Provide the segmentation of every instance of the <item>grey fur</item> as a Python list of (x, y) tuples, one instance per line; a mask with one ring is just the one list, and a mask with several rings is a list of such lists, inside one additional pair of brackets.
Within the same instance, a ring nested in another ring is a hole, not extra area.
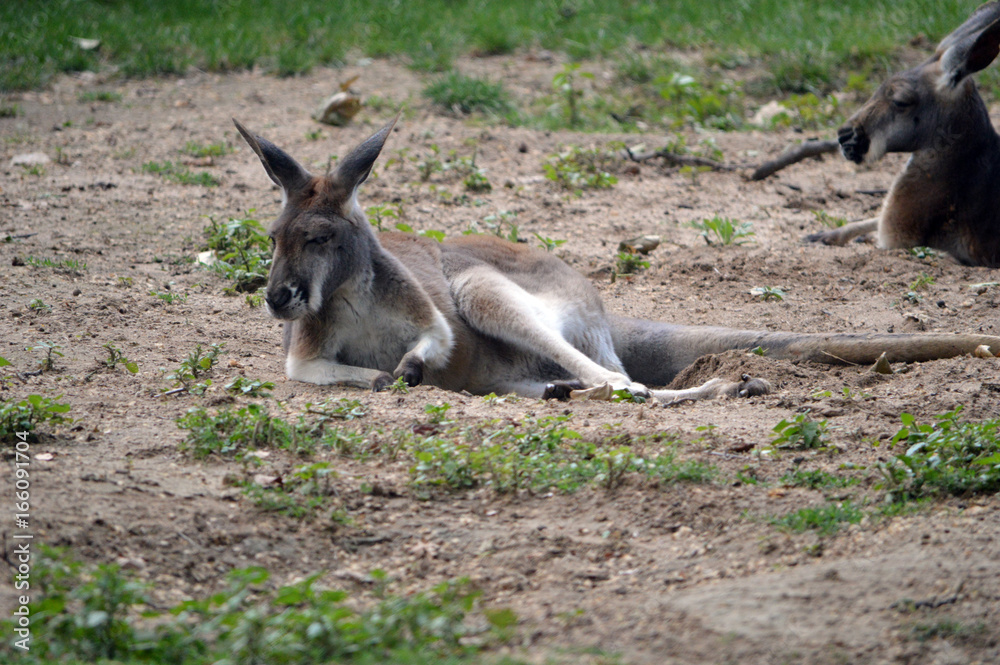
[(563, 396), (573, 389), (605, 384), (666, 402), (730, 395), (762, 394), (770, 388), (766, 382), (743, 377), (737, 383), (715, 379), (694, 389), (649, 391), (645, 384), (664, 385), (698, 357), (728, 349), (765, 348), (770, 356), (824, 362), (872, 362), (885, 350), (894, 361), (916, 361), (968, 353), (983, 343), (1000, 352), (1000, 338), (977, 335), (807, 335), (682, 326), (607, 315), (596, 288), (585, 278), (553, 255), (487, 235), (458, 237), (441, 242), (402, 233), (375, 234), (356, 202), (356, 187), (369, 172), (395, 120), (349, 154), (334, 173), (321, 177), (310, 176), (292, 157), (238, 125), (268, 172), (285, 190), (286, 205), (270, 230), (276, 248), (265, 299), (272, 314), (285, 321), (286, 368), (289, 378), (320, 384), (345, 384), (382, 389), (399, 376), (411, 384), (425, 382), (451, 390), (480, 394), (512, 392), (530, 397)]

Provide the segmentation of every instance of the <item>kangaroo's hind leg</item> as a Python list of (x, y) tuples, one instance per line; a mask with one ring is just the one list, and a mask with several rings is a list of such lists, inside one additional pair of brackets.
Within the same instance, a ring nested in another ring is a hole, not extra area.
[[(452, 279), (452, 294), (459, 313), (469, 325), (483, 334), (503, 341), (525, 353), (540, 356), (558, 364), (585, 386), (592, 386), (608, 383), (615, 389), (627, 389), (636, 394), (649, 395), (645, 387), (630, 380), (615, 353), (608, 321), (601, 308), (591, 308), (551, 295), (530, 293), (492, 267), (480, 265), (466, 270)], [(531, 384), (532, 388), (551, 379), (543, 376), (493, 377), (497, 385)]]

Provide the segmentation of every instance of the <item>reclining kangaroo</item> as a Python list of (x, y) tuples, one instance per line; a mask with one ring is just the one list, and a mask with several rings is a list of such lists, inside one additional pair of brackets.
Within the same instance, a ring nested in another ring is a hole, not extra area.
[[(553, 255), (489, 235), (465, 236), (441, 242), (404, 233), (375, 233), (357, 202), (357, 189), (368, 175), (394, 125), (395, 119), (348, 154), (331, 175), (313, 176), (285, 152), (234, 121), (273, 181), (283, 189), (284, 209), (269, 231), (275, 247), (266, 293), (266, 304), (272, 316), (286, 321), (283, 337), (288, 378), (318, 384), (345, 384), (381, 390), (401, 376), (410, 386), (425, 382), (450, 390), (484, 394), (514, 393), (529, 397), (565, 397), (571, 389), (609, 385), (644, 397), (650, 394), (644, 384), (664, 386), (698, 357), (731, 349), (765, 348), (770, 357), (870, 364), (884, 351), (890, 361), (920, 361), (969, 353), (983, 343), (1000, 352), (1000, 337), (940, 334), (876, 335), (774, 333), (685, 326), (608, 316), (594, 286), (585, 278)], [(767, 382), (745, 379), (741, 384), (715, 379), (695, 389), (650, 391), (660, 401), (767, 392)]]
[(970, 75), (990, 65), (1000, 50), (1000, 3), (992, 2), (979, 7), (966, 22), (941, 41), (934, 55), (923, 64), (890, 77), (837, 133), (844, 157), (857, 163), (878, 161), (886, 152), (909, 152), (913, 154), (887, 195), (879, 217), (845, 225), (837, 229), (808, 236), (807, 240), (840, 246), (858, 236), (877, 230), (878, 246), (887, 249), (927, 246), (947, 252), (962, 264), (1000, 267), (1000, 137), (992, 126), (987, 109)]

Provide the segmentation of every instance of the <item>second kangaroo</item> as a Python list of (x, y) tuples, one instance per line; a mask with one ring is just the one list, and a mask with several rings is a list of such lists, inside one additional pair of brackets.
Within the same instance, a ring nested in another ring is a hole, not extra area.
[(888, 152), (909, 152), (913, 155), (888, 192), (880, 216), (810, 236), (806, 239), (840, 246), (858, 236), (877, 230), (879, 248), (890, 249), (927, 246), (947, 252), (962, 264), (1000, 267), (1000, 137), (992, 126), (986, 106), (970, 75), (988, 66), (1000, 52), (1000, 1), (981, 5), (966, 22), (942, 40), (933, 56), (921, 65), (890, 77), (838, 132), (843, 155), (856, 163), (877, 161)]
[(764, 348), (771, 357), (835, 363), (871, 363), (884, 351), (890, 361), (921, 361), (969, 353), (982, 344), (1000, 352), (1000, 338), (980, 335), (918, 334), (809, 334), (732, 330), (723, 328), (684, 326), (607, 315), (598, 292), (587, 279), (551, 254), (487, 235), (465, 236), (440, 242), (406, 233), (375, 233), (358, 204), (357, 194), (393, 128), (394, 120), (349, 153), (329, 175), (313, 176), (286, 152), (235, 123), (285, 197), (282, 213), (269, 229), (275, 248), (265, 297), (270, 314), (285, 321), (286, 372), (290, 379), (319, 384), (342, 384), (383, 389), (401, 376), (410, 386), (423, 382), (451, 390), (483, 394), (515, 393), (529, 397), (564, 397), (572, 390), (603, 385), (666, 401), (766, 392), (768, 383), (758, 380), (730, 382), (719, 379), (685, 390), (649, 390), (645, 385), (662, 386), (699, 357), (729, 349)]

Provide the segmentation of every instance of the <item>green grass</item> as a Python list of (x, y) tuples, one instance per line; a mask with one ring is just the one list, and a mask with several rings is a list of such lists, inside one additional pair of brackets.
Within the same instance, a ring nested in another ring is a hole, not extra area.
[(736, 246), (754, 242), (753, 238), (755, 234), (752, 223), (716, 216), (712, 218), (690, 222), (689, 226), (700, 231), (702, 236), (709, 245)]
[(858, 524), (866, 514), (849, 501), (839, 503), (830, 503), (817, 508), (804, 508), (781, 517), (772, 517), (769, 521), (774, 525), (781, 529), (797, 533), (808, 531), (814, 531), (818, 534), (824, 536), (833, 535), (845, 524)]
[(215, 251), (215, 261), (207, 266), (233, 283), (225, 289), (229, 293), (238, 292), (252, 294), (265, 285), (271, 263), (271, 242), (262, 224), (252, 217), (255, 211), (251, 208), (243, 219), (231, 218), (224, 223), (211, 218), (208, 226), (204, 230), (205, 242), (204, 249)]
[[(55, 425), (72, 422), (72, 418), (65, 415), (71, 410), (70, 405), (56, 401), (62, 396), (49, 397), (33, 394), (22, 400), (0, 400), (0, 443), (13, 445), (20, 441), (37, 441), (37, 427), (48, 424)], [(10, 363), (0, 356), (0, 366)]]
[(621, 159), (611, 150), (592, 148), (582, 148), (573, 146), (560, 153), (550, 156), (543, 165), (545, 177), (562, 188), (579, 194), (585, 189), (604, 189), (613, 187), (617, 182), (617, 177), (610, 172), (620, 166)]
[(114, 564), (83, 564), (62, 551), (42, 546), (33, 558), (29, 612), (31, 619), (30, 652), (21, 651), (13, 645), (17, 620), (5, 617), (0, 623), (6, 638), (0, 646), (0, 660), (34, 665), (42, 663), (174, 663), (190, 665), (221, 663), (249, 665), (255, 663), (342, 664), (456, 665), (482, 662), (482, 652), (511, 639), (518, 618), (511, 609), (482, 607), (477, 592), (466, 579), (444, 581), (427, 590), (398, 594), (387, 591), (393, 582), (380, 570), (370, 572), (375, 592), (368, 594), (324, 588), (320, 582), (325, 573), (315, 573), (288, 585), (274, 584), (267, 569), (256, 567), (232, 569), (227, 574), (225, 587), (214, 594), (202, 594), (174, 605), (152, 604), (149, 599), (150, 583), (140, 581)]
[(912, 415), (904, 413), (900, 416), (903, 426), (892, 439), (893, 449), (905, 444), (906, 450), (894, 454), (894, 459), (879, 465), (884, 480), (884, 486), (894, 499), (901, 500), (947, 495), (964, 496), (979, 494), (995, 494), (1000, 491), (1000, 420), (973, 422), (960, 419), (961, 408), (937, 417), (933, 423), (918, 423)]
[(78, 94), (78, 101), (83, 103), (96, 102), (116, 102), (121, 101), (122, 97), (121, 93), (110, 91), (85, 91)]
[(206, 187), (214, 187), (219, 185), (220, 181), (212, 174), (204, 171), (194, 172), (183, 166), (170, 161), (160, 162), (151, 161), (143, 164), (142, 171), (159, 175), (171, 181), (186, 185), (198, 185)]
[[(180, 74), (193, 67), (216, 72), (259, 66), (281, 75), (305, 72), (317, 65), (341, 63), (349, 52), (359, 52), (369, 56), (407, 55), (416, 69), (445, 71), (456, 54), (467, 53), (508, 53), (518, 48), (537, 47), (565, 52), (573, 58), (608, 56), (639, 46), (713, 47), (713, 61), (725, 65), (749, 58), (764, 60), (774, 87), (800, 93), (841, 84), (851, 70), (886, 60), (918, 33), (936, 41), (964, 20), (980, 2), (935, 3), (919, 0), (874, 3), (867, 0), (819, 0), (806, 6), (799, 0), (766, 0), (755, 3), (710, 3), (693, 0), (660, 0), (640, 3), (581, 0), (568, 4), (513, 0), (497, 3), (474, 0), (435, 0), (401, 3), (390, 0), (349, 0), (333, 6), (323, 0), (303, 0), (292, 5), (274, 0), (203, 2), (192, 0), (158, 3), (124, 0), (111, 4), (93, 0), (54, 0), (40, 4), (17, 0), (0, 4), (0, 91), (39, 87), (49, 82), (56, 73), (90, 70), (110, 63), (127, 76)], [(83, 51), (70, 39), (75, 35), (102, 39), (98, 50)]]
[(535, 493), (553, 490), (569, 494), (591, 484), (613, 490), (630, 478), (638, 478), (660, 485), (688, 482), (700, 483), (712, 481), (717, 474), (715, 467), (693, 460), (678, 460), (675, 449), (667, 445), (648, 451), (605, 441), (600, 445), (585, 440), (568, 426), (569, 416), (560, 416), (526, 421), (521, 424), (496, 427), (489, 424), (412, 439), (403, 447), (414, 456), (415, 464), (410, 468), (411, 482), (416, 488), (438, 487), (459, 490), (487, 487), (498, 493), (509, 493), (524, 490)]
[(477, 111), (494, 115), (502, 115), (510, 112), (512, 108), (508, 94), (502, 84), (475, 77), (466, 76), (458, 72), (453, 71), (435, 80), (424, 89), (423, 94), (436, 104), (446, 110), (462, 114), (469, 114)]

